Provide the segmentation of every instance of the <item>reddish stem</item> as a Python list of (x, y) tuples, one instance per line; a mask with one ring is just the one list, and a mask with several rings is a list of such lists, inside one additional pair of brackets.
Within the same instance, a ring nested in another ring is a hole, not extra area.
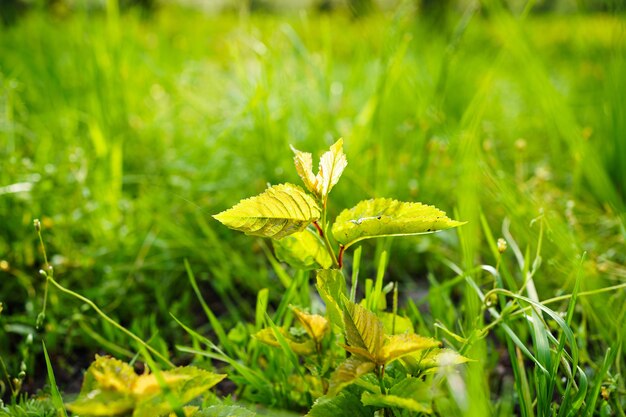
[(344, 245), (340, 245), (338, 256), (338, 265), (341, 270), (343, 263), (343, 255), (345, 250), (345, 246)]
[(316, 222), (318, 221), (314, 221), (312, 224), (316, 227), (317, 230), (319, 235), (323, 238), (324, 237), (324, 233), (322, 229), (318, 223)]

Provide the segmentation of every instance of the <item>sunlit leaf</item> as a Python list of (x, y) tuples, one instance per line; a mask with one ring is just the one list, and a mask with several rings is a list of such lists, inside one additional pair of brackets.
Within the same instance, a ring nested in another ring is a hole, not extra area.
[[(313, 354), (316, 350), (314, 341), (309, 339), (303, 342), (299, 342), (292, 339), (289, 333), (282, 328), (278, 328), (279, 333), (283, 336), (289, 347), (293, 352), (299, 355), (305, 356)], [(254, 334), (254, 338), (267, 345), (274, 347), (281, 347), (272, 328), (265, 328)]]
[(402, 334), (407, 332), (412, 333), (414, 332), (414, 328), (411, 320), (406, 317), (395, 314), (387, 312), (378, 312), (377, 315), (383, 324), (384, 329), (386, 334)]
[(345, 155), (343, 152), (343, 139), (339, 139), (336, 143), (331, 146), (329, 151), (323, 154), (320, 160), (319, 168), (319, 172), (317, 176), (318, 188), (319, 194), (323, 197), (327, 196), (331, 190), (337, 183), (344, 170), (347, 165), (347, 160)]
[[(169, 390), (174, 398), (182, 405), (187, 404), (195, 398), (203, 394), (226, 377), (224, 374), (217, 374), (191, 366), (186, 366), (167, 371), (161, 371), (160, 376), (167, 385)], [(168, 398), (158, 389), (155, 393), (151, 395), (150, 394), (139, 397), (132, 417), (152, 417), (168, 413), (172, 411), (172, 405)], [(153, 389), (146, 389), (146, 393), (153, 392)], [(146, 386), (151, 386), (151, 381), (147, 382)]]
[(345, 279), (341, 271), (336, 269), (325, 269), (316, 271), (316, 286), (319, 294), (326, 305), (326, 311), (332, 323), (336, 326), (343, 327), (343, 315), (341, 305), (342, 296), (343, 297), (347, 296), (346, 291)]
[(370, 372), (375, 368), (375, 364), (373, 362), (365, 360), (355, 356), (352, 356), (348, 358), (337, 367), (330, 378), (328, 395), (330, 396), (334, 395), (344, 387), (352, 383), (364, 375)]
[(317, 179), (313, 171), (312, 154), (307, 152), (302, 152), (298, 150), (291, 146), (291, 148), (294, 153), (294, 164), (296, 168), (297, 173), (301, 178), (307, 189), (314, 194), (318, 195)]
[(172, 405), (162, 392), (162, 384), (167, 385), (168, 389), (180, 403), (184, 405), (205, 392), (227, 376), (189, 366), (177, 368), (155, 374), (136, 375), (132, 367), (128, 364), (113, 358), (96, 356), (95, 360), (86, 372), (82, 388), (77, 399), (66, 406), (76, 414), (95, 416), (108, 416), (127, 415), (132, 411), (133, 417), (151, 417), (167, 414), (172, 411)]
[(318, 220), (321, 214), (317, 203), (299, 187), (291, 184), (281, 184), (269, 188), (260, 195), (243, 200), (233, 207), (214, 216), (213, 217), (228, 227), (252, 235), (267, 237), (278, 239), (303, 230), (312, 222)]
[(318, 174), (314, 175), (313, 170), (312, 155), (306, 152), (302, 152), (296, 149), (292, 145), (292, 150), (295, 154), (294, 159), (294, 163), (297, 171), (304, 183), (307, 189), (312, 192), (320, 199), (325, 199), (333, 188), (337, 183), (347, 165), (347, 160), (343, 150), (343, 139), (339, 139), (336, 143), (331, 146), (329, 151), (325, 152), (320, 159)]
[(332, 227), (333, 236), (340, 243), (347, 246), (364, 239), (383, 236), (394, 236), (424, 234), (430, 233), (462, 225), (464, 223), (448, 218), (444, 212), (434, 207), (418, 203), (400, 202), (392, 199), (382, 198), (360, 201), (355, 207), (343, 211), (337, 218)]
[(138, 377), (134, 371), (133, 367), (126, 363), (117, 359), (107, 356), (102, 356), (96, 355), (96, 358), (89, 367), (85, 374), (80, 392), (80, 396), (85, 396), (95, 390), (108, 391), (114, 391), (122, 393), (131, 393), (133, 385)]
[(326, 269), (332, 265), (332, 260), (323, 243), (315, 232), (309, 229), (292, 234), (281, 239), (273, 241), (276, 257), (280, 260), (287, 263), (295, 268), (307, 270), (323, 268)]
[(296, 307), (292, 307), (292, 311), (293, 311), (296, 317), (300, 322), (309, 335), (316, 343), (320, 343), (329, 331), (330, 329), (328, 320), (322, 316), (315, 314), (309, 314), (304, 312)]
[(346, 337), (349, 347), (354, 349), (345, 348), (352, 352), (363, 356), (366, 352), (372, 361), (379, 355), (383, 346), (384, 338), (384, 332), (382, 324), (375, 314), (371, 312), (359, 305), (344, 299), (344, 311), (343, 318)]
[(388, 363), (401, 357), (414, 352), (441, 346), (441, 342), (434, 339), (425, 337), (412, 333), (407, 333), (405, 334), (395, 335), (386, 337), (384, 346), (382, 347), (378, 360), (383, 363)]
[(82, 394), (73, 402), (66, 404), (67, 409), (77, 415), (102, 416), (112, 416), (125, 415), (134, 409), (136, 401), (132, 395), (116, 391), (104, 391), (99, 389), (95, 389), (84, 395)]
[(436, 368), (458, 365), (472, 361), (470, 359), (463, 356), (451, 349), (439, 349), (428, 352), (420, 362), (422, 369), (431, 371), (432, 372), (436, 371)]

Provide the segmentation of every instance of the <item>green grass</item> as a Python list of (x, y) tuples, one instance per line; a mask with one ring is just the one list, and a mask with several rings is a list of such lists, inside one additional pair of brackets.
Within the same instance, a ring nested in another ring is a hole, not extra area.
[[(44, 265), (31, 221), (42, 218), (44, 238), (57, 281), (91, 300), (106, 313), (171, 360), (183, 362), (194, 357), (173, 348), (176, 344), (198, 353), (200, 338), (207, 338), (241, 361), (232, 373), (242, 381), (261, 377), (250, 371), (261, 352), (229, 346), (225, 332), (241, 320), (264, 322), (266, 309), (274, 323), (282, 319), (289, 301), (308, 302), (307, 275), (297, 275), (266, 258), (266, 243), (231, 232), (209, 217), (266, 187), (266, 183), (297, 182), (288, 145), (318, 153), (343, 135), (349, 166), (332, 195), (331, 216), (365, 198), (382, 196), (434, 204), (468, 223), (457, 232), (363, 244), (359, 281), (380, 276), (377, 266), (387, 260), (384, 282), (400, 281), (400, 301), (422, 334), (433, 334), (474, 360), (455, 380), (449, 415), (550, 415), (551, 404), (563, 396), (574, 404), (582, 382), (579, 374), (561, 381), (567, 371), (557, 361), (578, 352), (578, 366), (586, 373), (588, 387), (579, 411), (598, 416), (607, 403), (619, 417), (624, 415), (626, 362), (622, 343), (626, 332), (625, 287), (604, 293), (600, 289), (625, 283), (626, 128), (624, 15), (514, 15), (485, 0), (482, 12), (449, 16), (450, 27), (434, 28), (406, 7), (354, 21), (347, 15), (205, 15), (169, 6), (147, 18), (135, 13), (82, 11), (64, 17), (33, 13), (0, 31), (0, 296), (4, 309), (0, 316), (0, 354), (11, 377), (18, 374), (22, 360), (27, 365), (25, 388), (32, 391), (48, 377), (39, 339), (45, 339), (60, 390), (71, 392), (95, 352), (108, 352), (129, 361), (142, 348), (71, 296), (50, 287), (44, 328), (34, 328), (42, 304), (45, 279), (36, 273)], [(485, 335), (481, 333), (508, 304), (521, 297), (518, 308), (577, 292), (575, 306), (565, 297), (542, 305), (566, 317), (565, 327), (543, 310), (505, 316)], [(298, 408), (286, 394), (266, 390), (248, 398), (274, 406)], [(501, 287), (488, 315), (480, 296)], [(293, 368), (288, 359), (275, 352), (274, 372)], [(255, 308), (256, 296), (267, 287), (268, 308)], [(510, 247), (501, 255), (494, 248), (497, 237), (506, 237)], [(186, 332), (171, 316), (195, 330), (197, 337)], [(598, 395), (603, 386), (609, 390), (608, 402)], [(525, 357), (511, 335), (530, 351)], [(479, 265), (498, 267), (494, 276)], [(576, 343), (565, 339), (570, 327)], [(26, 343), (30, 333), (38, 343)], [(285, 385), (287, 373), (277, 379)]]

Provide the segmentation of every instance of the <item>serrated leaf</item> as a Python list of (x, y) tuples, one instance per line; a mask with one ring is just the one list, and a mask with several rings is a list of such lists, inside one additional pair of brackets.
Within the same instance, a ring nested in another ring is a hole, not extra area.
[(328, 395), (331, 396), (335, 395), (344, 387), (352, 383), (364, 375), (374, 370), (375, 366), (373, 362), (360, 359), (359, 357), (353, 356), (348, 358), (337, 367), (331, 376), (329, 383), (329, 388)]
[(403, 202), (386, 198), (378, 198), (359, 202), (355, 207), (343, 211), (337, 218), (332, 227), (332, 233), (336, 240), (345, 246), (349, 246), (358, 241), (369, 238), (385, 236), (395, 236), (425, 234), (458, 226), (465, 223), (448, 218), (445, 213), (435, 207), (419, 203)]
[(296, 168), (297, 173), (301, 178), (307, 189), (311, 192), (317, 195), (318, 194), (317, 179), (313, 171), (312, 154), (307, 152), (302, 152), (298, 150), (291, 146), (291, 148), (294, 153), (294, 164)]
[(375, 314), (367, 310), (361, 306), (346, 299), (344, 299), (343, 319), (347, 342), (349, 346), (343, 348), (368, 359), (374, 362), (381, 351), (384, 341), (384, 332), (382, 322), (377, 318)]
[(404, 334), (387, 336), (379, 358), (382, 363), (388, 363), (408, 354), (419, 351), (441, 346), (441, 342), (434, 339), (425, 337), (412, 333), (408, 333)]
[(295, 307), (291, 307), (293, 312), (311, 338), (317, 343), (320, 343), (329, 332), (330, 328), (328, 320), (322, 316), (315, 314), (308, 314)]
[(400, 408), (415, 412), (430, 414), (432, 413), (432, 409), (424, 405), (413, 399), (401, 397), (389, 394), (388, 395), (378, 394), (373, 394), (368, 392), (364, 392), (361, 398), (362, 403), (367, 406), (385, 407), (391, 407)]
[(343, 152), (343, 139), (340, 138), (337, 142), (330, 147), (330, 150), (323, 154), (320, 160), (319, 168), (319, 172), (317, 176), (318, 186), (318, 191), (322, 197), (326, 197), (337, 183), (347, 165), (347, 160), (345, 155)]
[[(316, 350), (314, 340), (307, 340), (303, 342), (299, 342), (292, 339), (287, 331), (282, 328), (278, 328), (278, 330), (285, 340), (290, 349), (295, 353), (304, 356), (313, 354)], [(273, 347), (281, 347), (272, 328), (265, 328), (254, 334), (254, 338), (263, 343)]]
[(287, 263), (295, 268), (307, 270), (323, 268), (326, 269), (332, 265), (332, 260), (325, 247), (315, 232), (309, 229), (292, 234), (281, 239), (273, 241), (276, 257), (280, 260)]
[(260, 195), (243, 200), (233, 207), (213, 216), (217, 220), (230, 228), (241, 231), (249, 235), (268, 237), (278, 239), (303, 230), (311, 223), (319, 219), (321, 214), (320, 210), (316, 202), (298, 186), (286, 183), (270, 187)]
[(337, 183), (347, 165), (347, 160), (343, 150), (343, 139), (340, 138), (336, 143), (331, 146), (329, 151), (325, 152), (320, 159), (318, 174), (314, 175), (312, 169), (312, 155), (306, 152), (302, 152), (296, 149), (292, 146), (292, 150), (295, 154), (294, 159), (295, 166), (298, 173), (308, 190), (313, 193), (320, 199), (325, 199), (333, 188)]
[(348, 412), (350, 417), (374, 417), (375, 413), (375, 409), (371, 407), (367, 407), (362, 404), (359, 396), (353, 393), (348, 390), (344, 390), (336, 396), (324, 396), (317, 399), (310, 410), (305, 417), (334, 417), (345, 416)]
[(345, 279), (341, 270), (333, 269), (325, 269), (316, 271), (316, 287), (320, 295), (326, 306), (326, 311), (333, 325), (340, 327), (343, 327), (343, 317), (341, 305), (342, 297), (346, 297), (346, 290)]

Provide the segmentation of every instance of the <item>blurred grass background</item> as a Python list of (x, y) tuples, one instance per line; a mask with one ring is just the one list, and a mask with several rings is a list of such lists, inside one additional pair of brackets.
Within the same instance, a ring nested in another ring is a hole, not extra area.
[[(187, 338), (169, 314), (210, 333), (186, 278), (183, 260), (188, 258), (205, 296), (226, 324), (253, 316), (255, 294), (264, 287), (276, 301), (283, 288), (265, 258), (262, 242), (228, 231), (209, 216), (263, 190), (267, 183), (298, 182), (288, 144), (318, 155), (339, 137), (344, 137), (349, 166), (332, 196), (332, 215), (364, 198), (383, 196), (434, 204), (468, 223), (457, 238), (453, 233), (394, 240), (387, 278), (400, 281), (405, 298), (421, 298), (426, 290), (456, 275), (441, 260), (450, 261), (466, 269), (495, 262), (480, 225), (482, 215), (498, 238), (506, 218), (521, 249), (537, 249), (539, 228), (532, 220), (541, 217), (546, 229), (541, 256), (544, 263), (535, 278), (540, 300), (571, 292), (580, 255), (587, 251), (582, 292), (626, 281), (624, 209), (626, 199), (626, 29), (623, 5), (617, 1), (577, 2), (465, 1), (335, 2), (205, 2), (136, 4), (114, 1), (85, 3), (65, 1), (3, 3), (4, 26), (0, 26), (0, 298), (0, 354), (12, 376), (24, 359), (28, 366), (27, 387), (36, 388), (45, 378), (38, 343), (27, 344), (28, 335), (44, 337), (62, 380), (79, 382), (80, 370), (98, 351), (130, 356), (128, 341), (79, 303), (51, 290), (45, 329), (35, 329), (35, 318), (41, 309), (44, 279), (36, 273), (43, 263), (31, 222), (42, 219), (47, 250), (59, 281), (95, 301), (107, 313), (164, 352)], [(593, 371), (607, 349), (626, 335), (624, 290), (580, 299), (576, 331), (584, 351), (583, 363)], [(459, 331), (478, 314), (477, 300), (461, 283), (429, 299), (428, 319)], [(483, 415), (494, 382), (497, 360), (486, 343), (475, 354), (487, 362), (470, 375), (480, 379), (472, 415)], [(363, 273), (372, 275), (383, 243), (366, 245)], [(616, 373), (626, 367), (623, 352), (616, 360)], [(510, 251), (504, 255), (513, 271), (515, 255)]]

